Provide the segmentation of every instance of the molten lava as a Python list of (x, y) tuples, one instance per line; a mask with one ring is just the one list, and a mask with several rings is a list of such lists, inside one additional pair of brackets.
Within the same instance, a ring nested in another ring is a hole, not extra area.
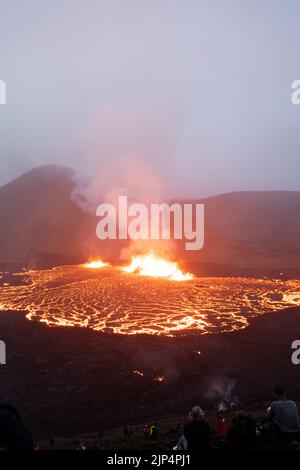
[(133, 373), (133, 374), (143, 377), (144, 376), (144, 372), (143, 374), (142, 372), (138, 370), (134, 370)]
[[(241, 278), (195, 278), (188, 282), (173, 282), (166, 278), (147, 277), (136, 274), (122, 274), (119, 269), (109, 266), (102, 269), (86, 269), (80, 265), (55, 267), (47, 270), (28, 270), (12, 274), (0, 272), (0, 311), (14, 311), (25, 312), (27, 320), (44, 322), (49, 326), (82, 327), (110, 334), (124, 334), (129, 335), (144, 334), (166, 336), (178, 336), (190, 334), (205, 334), (234, 331), (247, 327), (252, 317), (300, 305), (300, 280)], [(194, 354), (199, 357), (200, 348), (195, 348)], [(140, 373), (145, 373), (141, 368)]]
[(97, 269), (107, 266), (108, 266), (108, 263), (102, 262), (104, 261), (97, 259), (99, 260), (94, 260), (88, 263), (83, 264), (82, 266), (86, 268)]
[(184, 281), (193, 279), (193, 275), (189, 273), (183, 273), (179, 268), (176, 262), (173, 262), (166, 259), (160, 258), (152, 253), (149, 254), (137, 256), (132, 257), (130, 265), (123, 268), (124, 271), (130, 273), (137, 273), (144, 276), (148, 276), (160, 278), (166, 278), (172, 280), (180, 281)]
[(157, 376), (153, 376), (152, 379), (153, 381), (158, 382), (164, 382), (166, 379), (167, 378), (163, 375), (159, 375)]

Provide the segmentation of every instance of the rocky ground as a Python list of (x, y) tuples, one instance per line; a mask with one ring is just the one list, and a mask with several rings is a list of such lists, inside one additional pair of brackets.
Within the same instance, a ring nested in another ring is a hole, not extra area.
[(0, 339), (5, 341), (7, 348), (7, 364), (0, 366), (1, 385), (0, 400), (15, 404), (36, 440), (47, 439), (51, 436), (72, 436), (84, 433), (98, 433), (126, 425), (181, 416), (185, 417), (188, 410), (196, 403), (211, 411), (224, 406), (244, 407), (248, 406), (257, 407), (272, 399), (271, 390), (276, 383), (284, 384), (290, 397), (300, 399), (300, 367), (291, 363), (291, 343), (296, 339), (300, 339), (300, 308), (295, 308), (284, 311), (256, 317), (246, 329), (224, 334), (171, 338), (152, 336), (117, 336), (100, 334), (92, 330), (80, 328), (50, 328), (42, 324), (28, 321), (22, 313), (0, 312)]

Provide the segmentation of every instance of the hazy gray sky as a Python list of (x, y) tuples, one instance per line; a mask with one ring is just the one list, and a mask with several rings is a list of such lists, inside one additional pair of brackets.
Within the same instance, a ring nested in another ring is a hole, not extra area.
[(300, 0), (76, 0), (0, 0), (0, 78), (7, 84), (7, 104), (0, 107), (0, 185), (34, 166), (49, 163), (62, 163), (96, 175), (123, 171), (129, 161), (132, 173), (137, 162), (161, 178), (170, 195), (201, 196), (242, 189), (283, 189), (300, 190), (299, 176), (300, 162), (300, 107), (291, 103), (291, 81), (300, 78)]

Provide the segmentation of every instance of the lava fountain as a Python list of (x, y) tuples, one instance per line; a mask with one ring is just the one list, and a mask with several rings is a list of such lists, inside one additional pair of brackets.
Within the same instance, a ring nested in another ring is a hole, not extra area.
[(87, 268), (94, 269), (98, 269), (100, 268), (109, 266), (109, 264), (102, 261), (103, 260), (98, 259), (89, 262), (82, 265), (82, 267)]
[(133, 256), (130, 264), (126, 267), (122, 268), (124, 272), (131, 273), (137, 273), (143, 276), (148, 276), (160, 278), (164, 278), (177, 281), (185, 281), (193, 279), (193, 275), (189, 273), (183, 273), (178, 266), (176, 262), (170, 261), (164, 258), (161, 258), (152, 253), (138, 256)]

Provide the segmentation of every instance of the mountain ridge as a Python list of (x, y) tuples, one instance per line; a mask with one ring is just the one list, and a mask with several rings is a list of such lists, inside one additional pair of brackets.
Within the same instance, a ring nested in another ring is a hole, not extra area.
[[(101, 241), (96, 238), (97, 217), (81, 208), (73, 196), (78, 180), (78, 173), (70, 167), (56, 165), (44, 165), (30, 170), (22, 175), (0, 187), (0, 217), (2, 230), (0, 232), (0, 262), (15, 263), (38, 267), (47, 261), (51, 264), (76, 263), (97, 255), (113, 260), (117, 259), (124, 244), (119, 241)], [(177, 244), (177, 256), (186, 263), (205, 264), (234, 265), (247, 268), (300, 268), (300, 224), (298, 216), (300, 212), (300, 191), (238, 191), (197, 199), (178, 199), (173, 201), (182, 202), (196, 202), (205, 204), (205, 241), (204, 248), (198, 252), (188, 252), (183, 249), (181, 242)]]

